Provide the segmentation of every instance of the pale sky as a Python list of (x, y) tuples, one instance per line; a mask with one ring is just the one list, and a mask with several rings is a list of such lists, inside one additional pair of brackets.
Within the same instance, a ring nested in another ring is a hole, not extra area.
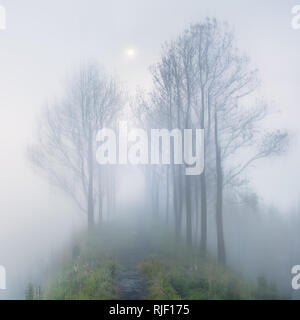
[[(157, 61), (162, 43), (175, 37), (191, 23), (197, 22), (207, 16), (214, 16), (221, 20), (225, 20), (234, 28), (239, 48), (251, 58), (254, 66), (258, 68), (263, 82), (261, 93), (273, 106), (273, 111), (282, 110), (271, 117), (270, 125), (274, 128), (287, 128), (293, 137), (287, 156), (269, 162), (265, 161), (258, 165), (251, 173), (253, 185), (266, 202), (282, 209), (299, 204), (300, 170), (298, 165), (300, 153), (300, 128), (298, 124), (300, 95), (300, 30), (291, 29), (291, 8), (300, 1), (288, 0), (152, 0), (106, 0), (0, 0), (0, 4), (6, 8), (7, 29), (0, 32), (0, 198), (0, 240), (14, 242), (13, 233), (25, 229), (31, 230), (36, 236), (47, 237), (47, 233), (55, 232), (58, 220), (61, 226), (69, 219), (68, 206), (48, 185), (46, 181), (34, 174), (25, 157), (26, 148), (34, 136), (36, 119), (45, 103), (52, 100), (61, 93), (67, 74), (84, 61), (91, 59), (98, 61), (111, 73), (115, 75), (133, 92), (136, 86), (151, 88), (151, 78), (149, 74), (149, 66)], [(133, 50), (128, 56), (128, 50)], [(56, 203), (53, 208), (54, 198)]]

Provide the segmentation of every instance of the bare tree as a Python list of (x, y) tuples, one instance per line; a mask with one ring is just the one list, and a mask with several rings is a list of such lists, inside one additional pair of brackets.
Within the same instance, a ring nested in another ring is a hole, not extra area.
[(41, 120), (37, 143), (29, 149), (30, 158), (36, 166), (44, 171), (52, 181), (64, 190), (87, 215), (89, 230), (94, 226), (94, 209), (95, 201), (99, 200), (99, 209), (101, 205), (101, 199), (97, 199), (101, 194), (101, 177), (100, 172), (101, 168), (96, 166), (95, 155), (96, 151), (96, 134), (99, 129), (110, 124), (122, 106), (122, 93), (115, 80), (107, 76), (94, 64), (88, 64), (80, 68), (69, 83), (63, 99), (59, 102), (47, 108)]
[[(251, 70), (248, 58), (240, 55), (235, 47), (233, 34), (226, 25), (221, 25), (215, 20), (207, 20), (205, 26), (197, 25), (192, 27), (193, 36), (199, 32), (201, 38), (205, 29), (206, 36), (209, 40), (209, 45), (205, 45), (204, 54), (199, 54), (199, 65), (201, 100), (203, 100), (203, 87), (207, 86), (207, 130), (209, 135), (213, 124), (214, 130), (215, 168), (216, 182), (216, 219), (218, 254), (218, 258), (221, 263), (226, 263), (226, 257), (223, 224), (223, 190), (225, 183), (237, 178), (251, 163), (258, 159), (280, 153), (284, 148), (287, 135), (281, 132), (267, 133), (267, 143), (262, 144), (257, 148), (258, 141), (265, 141), (266, 137), (258, 124), (267, 116), (265, 104), (243, 103), (253, 93), (258, 85), (256, 70)], [(225, 169), (227, 165), (225, 160), (237, 153), (241, 153), (244, 147), (250, 148), (250, 158), (243, 164), (238, 158), (236, 167), (230, 169), (230, 178)], [(203, 78), (201, 68), (205, 68), (205, 82), (203, 86)], [(210, 143), (210, 135), (206, 142)], [(200, 111), (203, 113), (203, 106)]]
[[(197, 177), (185, 177), (180, 167), (172, 166), (173, 190), (173, 205), (175, 224), (175, 233), (180, 234), (183, 209), (183, 202), (185, 202), (186, 226), (186, 233), (187, 243), (191, 245), (193, 236), (192, 231), (192, 210), (198, 208), (199, 204), (192, 196), (192, 188), (196, 188), (196, 194), (200, 194), (201, 222), (201, 234), (200, 247), (201, 253), (205, 254), (207, 246), (207, 215), (210, 207), (214, 208), (216, 219), (218, 254), (220, 263), (226, 263), (225, 240), (223, 226), (223, 209), (224, 187), (238, 185), (247, 182), (241, 176), (249, 166), (256, 160), (278, 154), (283, 151), (287, 136), (286, 132), (264, 132), (261, 125), (263, 120), (267, 115), (267, 109), (264, 103), (258, 103), (253, 98), (259, 83), (257, 79), (257, 70), (251, 68), (248, 58), (240, 54), (235, 46), (233, 33), (227, 25), (219, 22), (215, 19), (208, 19), (203, 23), (193, 25), (174, 41), (164, 45), (160, 62), (152, 67), (154, 86), (149, 104), (152, 116), (160, 119), (161, 123), (170, 128), (191, 128), (195, 127), (205, 129), (205, 169), (200, 178), (200, 183), (196, 183)], [(245, 157), (239, 156), (246, 150)], [(198, 212), (196, 212), (196, 222), (198, 219)]]

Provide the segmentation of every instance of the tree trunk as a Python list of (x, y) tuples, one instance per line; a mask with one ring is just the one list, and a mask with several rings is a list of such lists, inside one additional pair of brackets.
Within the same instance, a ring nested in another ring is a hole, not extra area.
[(215, 140), (216, 162), (217, 185), (216, 208), (216, 219), (217, 235), (217, 239), (218, 259), (219, 263), (224, 264), (226, 263), (226, 258), (225, 245), (223, 225), (223, 211), (222, 213), (223, 205), (223, 176), (221, 159), (221, 155), (219, 142), (218, 135), (218, 120), (217, 111), (215, 111)]
[(169, 165), (167, 168), (167, 179), (166, 184), (167, 182), (166, 191), (166, 223), (168, 227), (169, 223), (169, 192), (170, 194), (169, 189), (169, 181), (170, 179), (169, 174), (170, 176), (169, 171)]
[(115, 217), (116, 213), (116, 180), (115, 173), (113, 170), (112, 175), (112, 213)]
[(89, 132), (88, 147), (88, 196), (88, 230), (90, 231), (93, 229), (94, 225), (94, 209), (93, 184), (93, 157), (92, 138), (91, 131)]
[(201, 189), (201, 234), (200, 247), (201, 255), (204, 256), (206, 255), (207, 247), (207, 203), (206, 192), (207, 194), (206, 187), (206, 179), (205, 172), (204, 170), (200, 177)]
[[(201, 190), (200, 188), (201, 206), (201, 233), (200, 248), (200, 252), (203, 257), (206, 256), (207, 248), (207, 193), (206, 182), (205, 167), (200, 178)], [(202, 85), (201, 90), (201, 129), (204, 129), (205, 103), (204, 94), (204, 88)]]
[(180, 199), (179, 192), (180, 194), (180, 189), (179, 184), (181, 187), (181, 183), (177, 183), (177, 179), (175, 167), (173, 164), (173, 190), (174, 188), (173, 195), (174, 208), (175, 220), (175, 238), (177, 242), (180, 240), (181, 236), (181, 216)]
[(101, 180), (102, 176), (101, 173), (101, 169), (99, 166), (98, 171), (98, 224), (101, 225), (103, 221), (103, 217), (102, 200), (102, 189)]
[(199, 196), (198, 198), (199, 190), (199, 183), (197, 177), (195, 180), (195, 184), (194, 188), (195, 188), (194, 194), (195, 200), (195, 220), (196, 218), (195, 225), (195, 236), (194, 236), (196, 244), (198, 243), (199, 224), (200, 219), (199, 218)]
[[(190, 176), (186, 175), (185, 180), (185, 192), (186, 214), (186, 230), (187, 244), (190, 248), (192, 245), (192, 208), (191, 204), (192, 200), (191, 191), (191, 181), (192, 181)], [(185, 125), (186, 129), (190, 129), (191, 127), (191, 99), (190, 78), (189, 71), (185, 65), (187, 89), (187, 108), (186, 121)], [(184, 148), (188, 148), (192, 150), (192, 145), (188, 145), (187, 147), (185, 144)]]
[(186, 234), (187, 244), (190, 248), (192, 245), (192, 217), (191, 198), (191, 178), (190, 176), (186, 176), (186, 184), (185, 188), (186, 192), (185, 196), (186, 204)]
[(159, 218), (159, 182), (155, 175), (156, 174), (152, 174), (152, 186), (151, 190), (152, 196), (152, 213), (154, 218), (157, 219)]

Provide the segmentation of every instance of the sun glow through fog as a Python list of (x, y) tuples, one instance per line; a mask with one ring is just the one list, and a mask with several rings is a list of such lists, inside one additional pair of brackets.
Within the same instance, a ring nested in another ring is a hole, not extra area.
[(136, 49), (132, 47), (128, 48), (125, 50), (125, 55), (130, 59), (134, 59), (136, 57), (137, 53)]

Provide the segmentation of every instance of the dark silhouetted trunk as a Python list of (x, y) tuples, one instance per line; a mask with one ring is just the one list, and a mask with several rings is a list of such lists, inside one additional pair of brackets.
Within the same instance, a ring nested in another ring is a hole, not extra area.
[(102, 169), (98, 168), (98, 222), (100, 225), (103, 221), (103, 217), (102, 198), (102, 187), (101, 183), (102, 179), (101, 170)]
[(186, 184), (185, 188), (186, 192), (185, 198), (186, 196), (186, 238), (188, 246), (192, 247), (192, 217), (191, 198), (191, 176), (186, 176)]
[(173, 179), (174, 177), (173, 186), (174, 191), (173, 194), (174, 207), (175, 221), (175, 235), (176, 241), (179, 241), (181, 237), (181, 218), (182, 214), (181, 203), (182, 202), (181, 197), (181, 178), (179, 173), (176, 177), (176, 172), (174, 164), (173, 166)]
[[(204, 256), (206, 255), (207, 247), (207, 193), (206, 182), (205, 167), (200, 178), (200, 186), (201, 208), (201, 232), (200, 249), (201, 255)], [(204, 93), (204, 89), (202, 86), (201, 88), (201, 129), (204, 129), (204, 120), (205, 110)]]
[(88, 230), (90, 231), (93, 229), (94, 225), (94, 210), (93, 185), (93, 155), (92, 140), (91, 129), (89, 133), (88, 146)]
[(217, 187), (216, 206), (216, 219), (217, 235), (217, 239), (218, 259), (219, 263), (224, 264), (226, 263), (226, 258), (225, 245), (223, 225), (223, 211), (222, 213), (223, 205), (223, 176), (221, 158), (221, 154), (219, 142), (218, 137), (218, 120), (217, 111), (215, 111), (215, 140), (216, 162)]
[[(192, 245), (192, 207), (191, 184), (192, 180), (191, 176), (186, 175), (185, 180), (185, 188), (186, 216), (186, 235), (187, 245), (191, 247)], [(186, 129), (190, 129), (191, 125), (191, 97), (190, 76), (189, 72), (188, 65), (185, 65), (186, 82), (187, 86), (187, 108), (185, 126)], [(184, 148), (189, 148), (192, 150), (193, 145), (185, 145)]]
[(169, 187), (169, 182), (170, 178), (169, 167), (167, 167), (167, 178), (166, 185), (167, 183), (166, 190), (166, 221), (168, 227), (169, 221), (169, 192), (170, 194)]
[(196, 218), (195, 225), (195, 240), (196, 244), (198, 243), (199, 225), (200, 220), (199, 217), (199, 198), (198, 196), (200, 192), (199, 191), (199, 182), (197, 178), (195, 180), (194, 187), (195, 207), (195, 220)]
[(204, 256), (206, 255), (207, 247), (207, 202), (206, 193), (207, 195), (206, 186), (206, 182), (205, 171), (202, 172), (200, 179), (201, 189), (200, 193), (201, 197), (201, 234), (200, 247), (201, 255)]

